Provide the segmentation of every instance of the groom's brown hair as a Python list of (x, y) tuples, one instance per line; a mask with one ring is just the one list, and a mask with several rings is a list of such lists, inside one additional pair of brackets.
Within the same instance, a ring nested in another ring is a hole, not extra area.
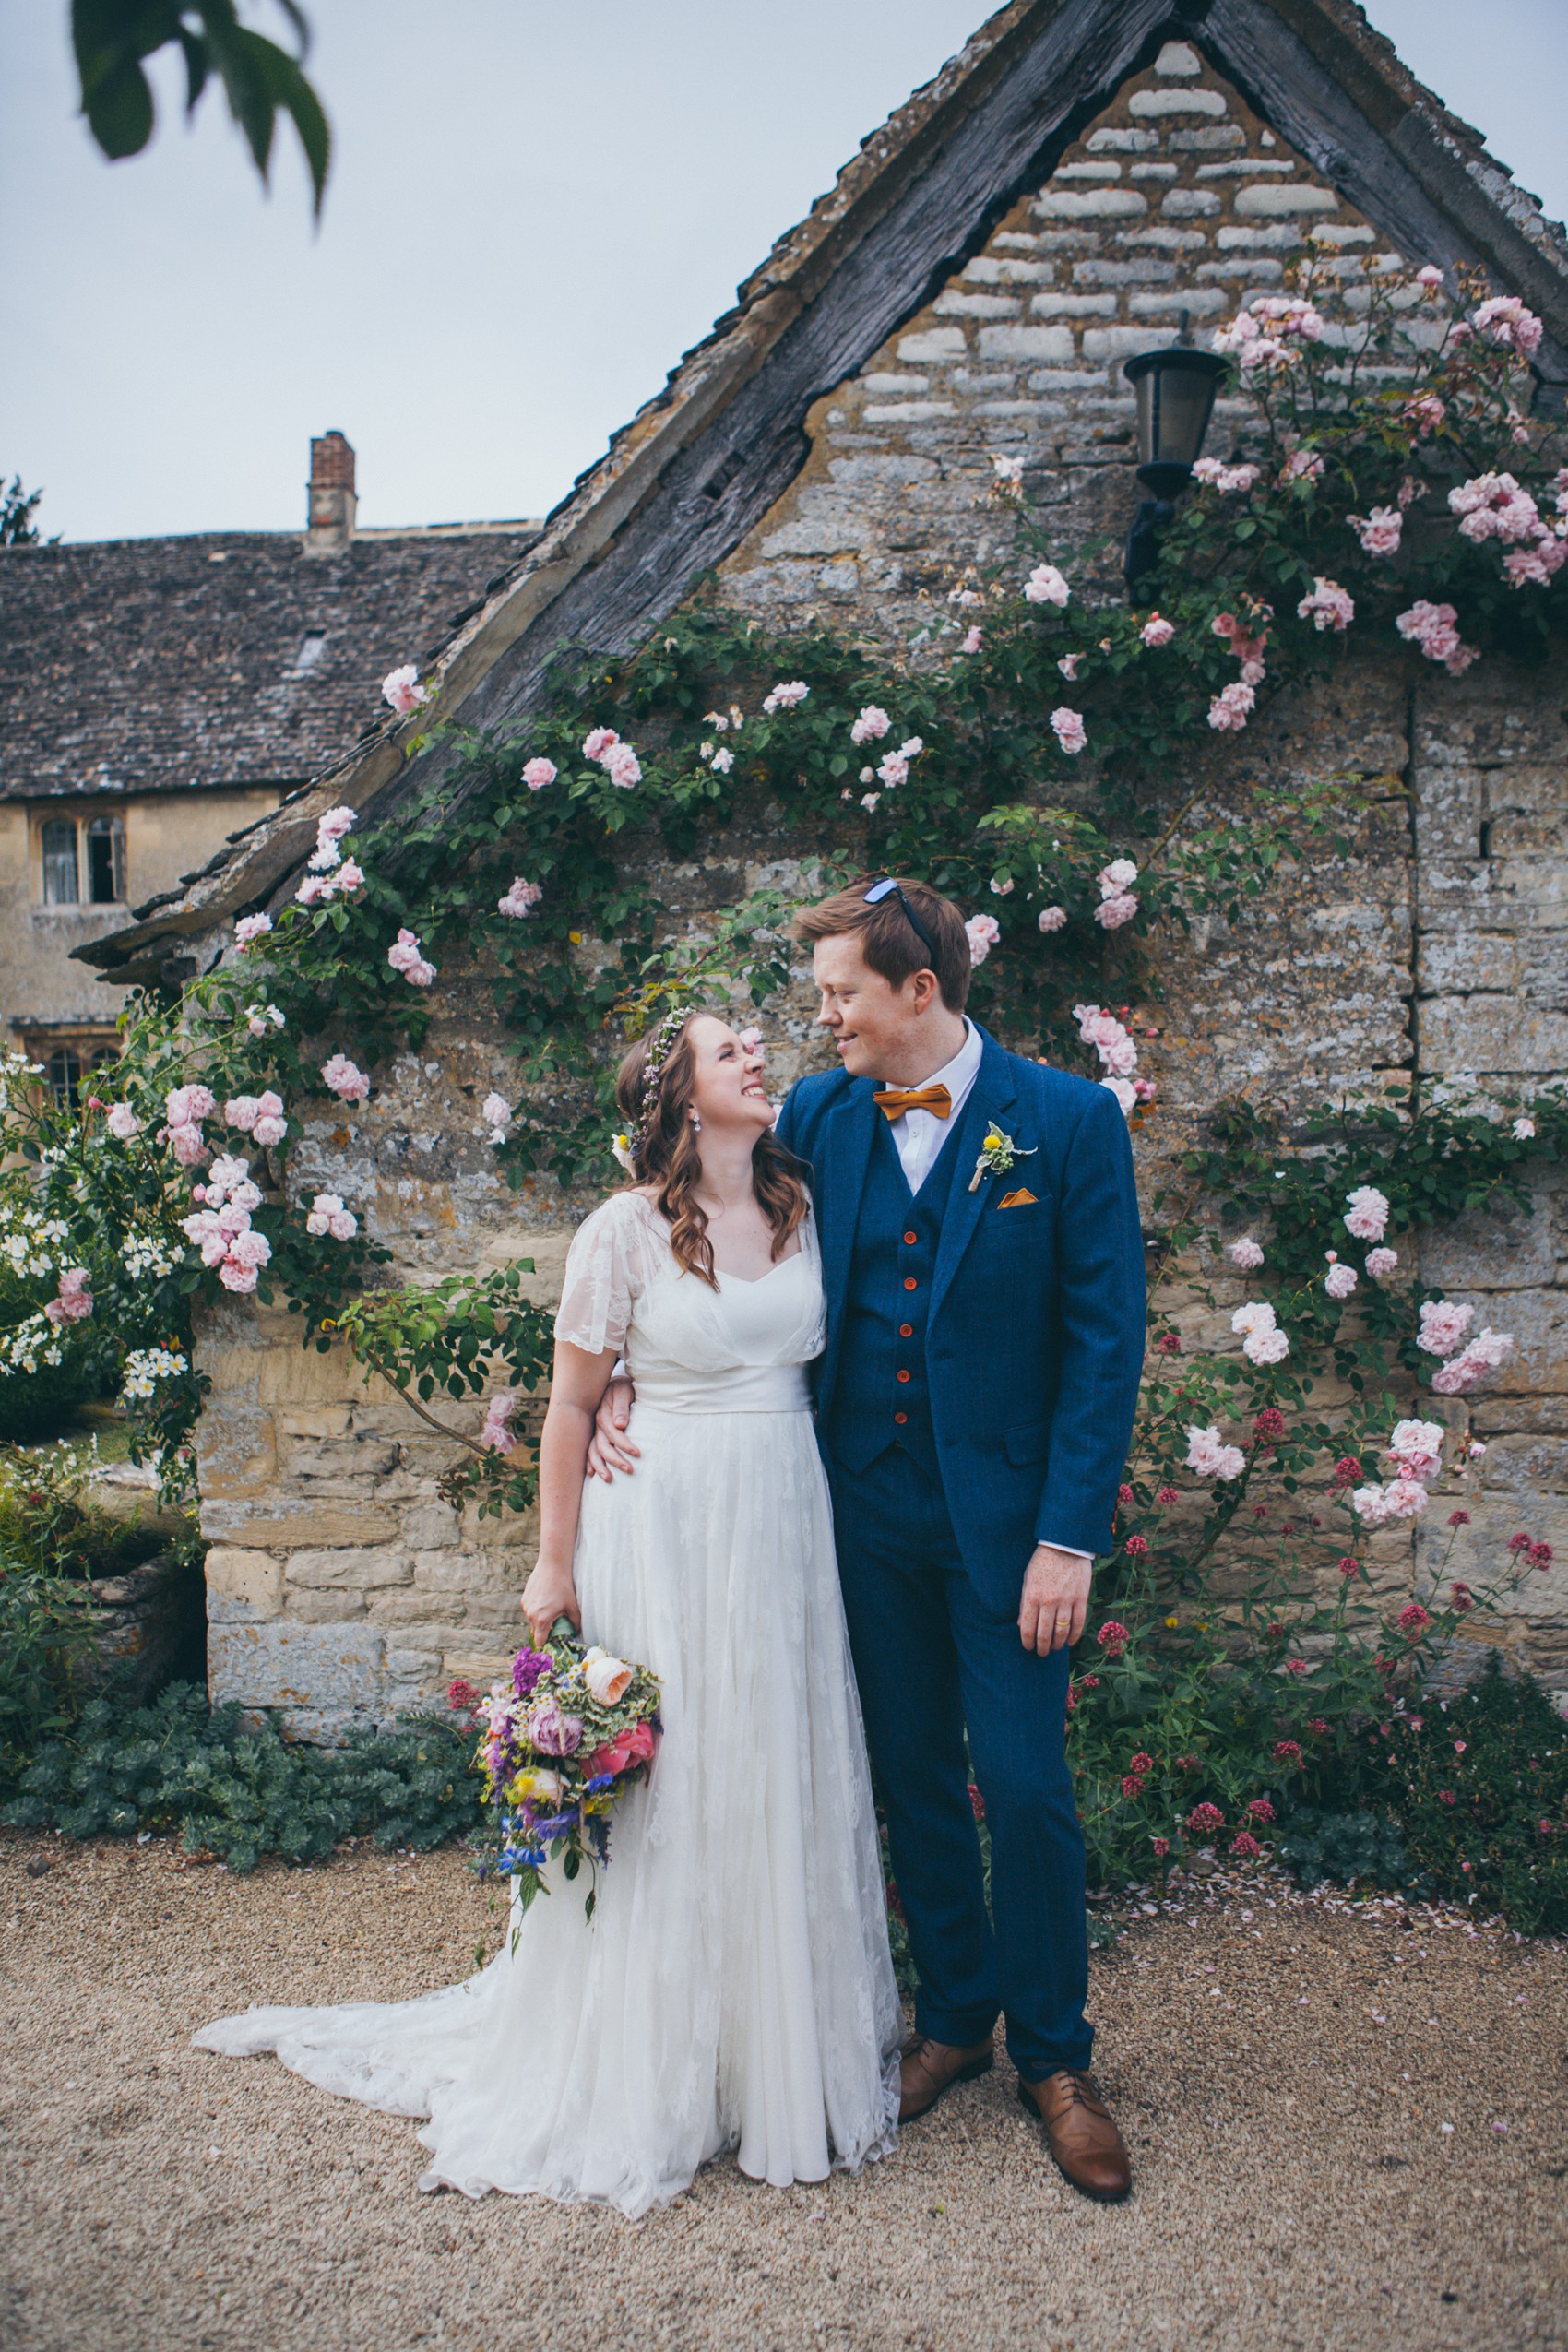
[(798, 939), (812, 944), (824, 938), (852, 935), (858, 938), (865, 963), (897, 990), (916, 972), (930, 968), (936, 977), (944, 1004), (955, 1014), (964, 1010), (973, 968), (963, 920), (956, 907), (924, 882), (900, 879), (873, 904), (865, 894), (888, 877), (873, 873), (794, 917), (790, 929)]

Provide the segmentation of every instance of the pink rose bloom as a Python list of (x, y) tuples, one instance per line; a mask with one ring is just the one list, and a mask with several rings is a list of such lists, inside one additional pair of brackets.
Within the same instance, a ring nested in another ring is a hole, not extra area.
[(525, 919), (543, 897), (542, 885), (529, 882), (525, 877), (519, 875), (515, 878), (506, 894), (498, 903), (498, 911), (511, 918)]
[(1049, 934), (1059, 931), (1065, 927), (1068, 918), (1065, 910), (1062, 907), (1053, 905), (1041, 909), (1038, 919), (1038, 926), (1041, 932)]
[(200, 1085), (191, 1085), (172, 1089), (166, 1098), (165, 1117), (169, 1125), (172, 1127), (199, 1123), (212, 1115), (216, 1107), (214, 1096), (208, 1088)]
[(1416, 282), (1429, 291), (1436, 291), (1443, 285), (1443, 272), (1434, 265), (1427, 264), (1416, 272)]
[(1135, 862), (1128, 858), (1119, 858), (1109, 862), (1099, 873), (1098, 879), (1102, 897), (1107, 897), (1127, 889), (1136, 881), (1139, 870)]
[(121, 1142), (129, 1141), (141, 1132), (143, 1124), (127, 1104), (120, 1103), (113, 1106), (108, 1111), (106, 1124), (109, 1133)]
[(1424, 1351), (1439, 1357), (1448, 1357), (1461, 1346), (1474, 1316), (1474, 1307), (1444, 1300), (1426, 1301), (1420, 1309), (1420, 1326), (1417, 1344)]
[(1429, 393), (1417, 396), (1406, 403), (1402, 412), (1405, 422), (1414, 427), (1418, 437), (1424, 437), (1433, 432), (1443, 422), (1446, 413), (1445, 404), (1437, 394)]
[(738, 1033), (738, 1041), (748, 1055), (759, 1054), (763, 1048), (763, 1033), (759, 1027), (750, 1026)]
[(981, 649), (982, 640), (982, 632), (979, 624), (970, 626), (961, 643), (960, 651), (966, 655), (974, 655)]
[(1113, 1094), (1123, 1115), (1130, 1118), (1140, 1099), (1135, 1085), (1123, 1076), (1110, 1075), (1099, 1081), (1100, 1085)]
[(641, 780), (643, 772), (634, 748), (624, 742), (617, 742), (609, 749), (601, 763), (612, 783), (622, 789), (630, 789)]
[(46, 1303), (43, 1312), (55, 1328), (90, 1317), (94, 1304), (90, 1285), (90, 1274), (87, 1268), (77, 1266), (61, 1270), (57, 1297)]
[(1231, 683), (1211, 700), (1208, 715), (1209, 726), (1218, 731), (1238, 731), (1245, 727), (1249, 716), (1255, 705), (1254, 685), (1243, 679)]
[(253, 1096), (244, 1096), (231, 1099), (224, 1105), (225, 1123), (231, 1127), (248, 1134), (253, 1131), (260, 1106), (259, 1098)]
[(257, 1286), (257, 1269), (231, 1255), (224, 1258), (218, 1267), (220, 1282), (231, 1292), (244, 1294), (253, 1293)]
[(530, 791), (538, 791), (555, 780), (558, 771), (553, 762), (544, 756), (536, 756), (528, 761), (522, 769), (522, 779)]
[(1217, 1427), (1189, 1427), (1187, 1464), (1199, 1476), (1229, 1481), (1241, 1475), (1245, 1466), (1245, 1458), (1241, 1448), (1221, 1442)]
[(273, 928), (271, 918), (264, 913), (243, 917), (235, 923), (234, 933), (236, 949), (243, 952), (257, 939), (267, 934)]
[(1319, 633), (1329, 630), (1343, 632), (1354, 618), (1354, 601), (1348, 593), (1332, 580), (1320, 576), (1315, 578), (1312, 592), (1298, 603), (1298, 618), (1312, 618)]
[(1306, 482), (1314, 483), (1321, 480), (1324, 469), (1323, 457), (1305, 446), (1292, 452), (1280, 469), (1280, 481), (1285, 482)]
[(1050, 723), (1063, 751), (1075, 756), (1086, 748), (1087, 734), (1082, 715), (1063, 705), (1051, 712)]
[(608, 728), (599, 727), (590, 731), (581, 746), (584, 756), (596, 763), (602, 763), (607, 754), (620, 740), (617, 731)]
[(1455, 607), (1448, 603), (1434, 604), (1428, 600), (1420, 600), (1395, 620), (1397, 632), (1408, 641), (1416, 643), (1428, 659), (1444, 665), (1453, 675), (1460, 675), (1477, 657), (1475, 649), (1464, 646), (1457, 630)]
[(492, 1450), (505, 1454), (513, 1450), (517, 1441), (508, 1424), (519, 1400), (513, 1392), (502, 1392), (488, 1400), (485, 1417), (481, 1434), (481, 1442)]
[(492, 1132), (492, 1143), (504, 1140), (512, 1122), (513, 1111), (505, 1098), (493, 1090), (487, 1094), (481, 1108), (481, 1118)]
[(1060, 672), (1068, 683), (1075, 682), (1079, 664), (1084, 657), (1082, 653), (1072, 653), (1059, 658), (1057, 664)]
[(208, 1148), (200, 1127), (193, 1123), (174, 1123), (166, 1130), (167, 1139), (177, 1163), (183, 1167), (196, 1166), (207, 1155)]
[(891, 721), (887, 713), (877, 706), (867, 706), (861, 710), (850, 730), (851, 741), (858, 744), (885, 737), (890, 731)]
[(318, 1193), (305, 1218), (306, 1232), (315, 1237), (328, 1237), (342, 1241), (351, 1239), (358, 1230), (358, 1219), (346, 1207), (341, 1196), (329, 1193)]
[(366, 1099), (370, 1090), (370, 1080), (350, 1059), (340, 1052), (337, 1052), (322, 1066), (321, 1076), (327, 1088), (341, 1100), (355, 1101)]
[(875, 772), (883, 785), (891, 788), (900, 784), (907, 779), (909, 773), (909, 761), (897, 752), (890, 752), (884, 756)]
[(809, 696), (810, 688), (803, 681), (778, 682), (763, 700), (762, 709), (770, 714), (780, 708), (794, 708)]
[(585, 1768), (589, 1777), (596, 1777), (607, 1773), (618, 1776), (652, 1759), (657, 1739), (648, 1722), (639, 1722), (615, 1735), (613, 1739), (594, 1751), (586, 1760)]
[(1529, 310), (1516, 295), (1502, 295), (1486, 300), (1471, 315), (1471, 326), (1496, 348), (1514, 350), (1526, 359), (1533, 357), (1541, 343), (1543, 330), (1542, 320)]
[(1026, 581), (1023, 593), (1027, 600), (1035, 603), (1048, 603), (1063, 609), (1069, 603), (1071, 592), (1068, 582), (1057, 567), (1047, 562), (1035, 567)]
[(985, 961), (992, 948), (999, 943), (1001, 935), (1000, 927), (995, 919), (986, 913), (971, 917), (965, 924), (971, 967), (977, 967)]
[(1376, 1247), (1370, 1252), (1365, 1261), (1365, 1271), (1371, 1278), (1381, 1281), (1387, 1278), (1396, 1270), (1398, 1262), (1396, 1251), (1387, 1247)]
[(720, 774), (727, 774), (733, 767), (734, 754), (727, 747), (722, 747), (714, 753), (710, 764), (714, 771)]
[(1289, 1353), (1289, 1341), (1286, 1334), (1274, 1324), (1251, 1330), (1242, 1340), (1242, 1352), (1254, 1365), (1265, 1366), (1282, 1360)]
[(410, 663), (389, 671), (383, 681), (381, 690), (384, 697), (396, 715), (406, 716), (427, 699), (427, 690), (419, 683), (417, 668)]
[(1374, 556), (1391, 556), (1398, 551), (1401, 541), (1403, 517), (1399, 507), (1377, 506), (1365, 517), (1352, 516), (1347, 518), (1358, 535), (1363, 551)]
[(1265, 1252), (1252, 1236), (1242, 1236), (1229, 1244), (1226, 1253), (1231, 1263), (1244, 1272), (1255, 1270), (1265, 1263)]
[(1385, 1450), (1402, 1478), (1426, 1479), (1441, 1469), (1444, 1431), (1441, 1423), (1407, 1418), (1396, 1423)]
[(1157, 612), (1140, 630), (1140, 638), (1144, 646), (1151, 649), (1158, 649), (1170, 642), (1176, 633), (1175, 624), (1163, 617)]
[(435, 968), (423, 959), (418, 936), (406, 927), (400, 929), (396, 941), (388, 949), (386, 960), (392, 968), (404, 976), (414, 986), (428, 987), (435, 976)]
[(1385, 1195), (1370, 1184), (1354, 1189), (1348, 1196), (1348, 1209), (1344, 1221), (1352, 1237), (1370, 1242), (1377, 1242), (1383, 1240), (1390, 1212), (1390, 1205)]
[(1503, 569), (1511, 583), (1518, 588), (1527, 585), (1548, 586), (1568, 556), (1568, 540), (1549, 533), (1533, 545), (1515, 549), (1503, 558)]
[(282, 1143), (287, 1134), (287, 1117), (282, 1099), (269, 1090), (257, 1099), (255, 1115), (249, 1131), (256, 1143), (264, 1147), (270, 1147)]
[(183, 1220), (182, 1229), (192, 1244), (198, 1248), (204, 1265), (210, 1267), (219, 1264), (227, 1253), (230, 1237), (223, 1229), (218, 1216), (211, 1211), (202, 1210), (192, 1214)]
[(1329, 1268), (1324, 1279), (1325, 1292), (1334, 1301), (1342, 1301), (1349, 1296), (1358, 1286), (1358, 1277), (1354, 1268), (1343, 1263), (1335, 1263)]
[(318, 841), (338, 843), (356, 826), (358, 819), (358, 811), (346, 804), (340, 804), (325, 813), (318, 820), (317, 830)]
[(1494, 538), (1509, 545), (1537, 538), (1542, 528), (1536, 501), (1509, 472), (1484, 473), (1455, 487), (1447, 496), (1451, 511), (1460, 517), (1458, 528), (1462, 536), (1478, 542)]
[(1109, 932), (1120, 928), (1135, 918), (1139, 902), (1134, 894), (1124, 892), (1118, 892), (1100, 901), (1094, 910), (1094, 920)]
[(1461, 1395), (1475, 1387), (1487, 1372), (1498, 1367), (1513, 1347), (1513, 1334), (1498, 1334), (1485, 1327), (1466, 1347), (1461, 1353), (1439, 1368), (1432, 1380), (1433, 1392), (1443, 1395)]
[(256, 1231), (246, 1229), (235, 1235), (231, 1241), (227, 1262), (233, 1262), (249, 1268), (258, 1269), (269, 1263), (272, 1253), (270, 1244), (266, 1236)]

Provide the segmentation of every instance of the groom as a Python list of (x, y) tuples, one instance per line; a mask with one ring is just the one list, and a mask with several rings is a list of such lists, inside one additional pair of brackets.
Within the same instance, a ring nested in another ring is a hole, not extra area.
[[(927, 885), (888, 880), (843, 891), (797, 917), (840, 1069), (800, 1080), (784, 1102), (776, 1132), (811, 1170), (829, 1315), (816, 1392), (818, 1433), (831, 1482), (844, 1601), (870, 1751), (887, 1816), (892, 1861), (920, 1980), (916, 2035), (903, 2056), (901, 2120), (923, 2115), (956, 2084), (989, 2072), (999, 2010), (1022, 2101), (1043, 2123), (1051, 2155), (1072, 2185), (1102, 2202), (1121, 2199), (1131, 2185), (1126, 2146), (1088, 2077), (1084, 1845), (1063, 1750), (1069, 1646), (1084, 1631), (1093, 1555), (1111, 1549), (1111, 1519), (1132, 1430), (1144, 1348), (1145, 1283), (1139, 1215), (1124, 1116), (1109, 1089), (1007, 1052), (964, 1015), (971, 962), (959, 910)], [(966, 1760), (965, 1733), (992, 1839), (990, 1910)], [(600, 1417), (606, 1451), (625, 1421), (624, 1392)]]

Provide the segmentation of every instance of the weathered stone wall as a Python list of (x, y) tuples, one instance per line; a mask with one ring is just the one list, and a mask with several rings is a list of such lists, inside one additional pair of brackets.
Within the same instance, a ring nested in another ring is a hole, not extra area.
[[(896, 639), (947, 617), (946, 591), (964, 569), (1005, 559), (1011, 525), (986, 499), (993, 449), (1024, 456), (1030, 501), (1061, 522), (1063, 552), (1093, 533), (1123, 529), (1134, 498), (1132, 401), (1119, 372), (1124, 355), (1168, 338), (1184, 308), (1201, 332), (1253, 292), (1275, 288), (1310, 225), (1341, 289), (1338, 328), (1351, 331), (1371, 273), (1398, 259), (1182, 44), (1172, 44), (1087, 132), (1046, 188), (1018, 204), (979, 255), (861, 373), (813, 412), (813, 452), (801, 478), (725, 568), (725, 594), (781, 624), (811, 618)], [(1526, 1085), (1568, 1063), (1565, 720), (1550, 682), (1485, 663), (1458, 683), (1391, 656), (1353, 651), (1331, 682), (1283, 706), (1176, 783), (1306, 782), (1346, 772), (1381, 779), (1353, 857), (1303, 862), (1234, 927), (1215, 919), (1161, 961), (1162, 997), (1135, 1008), (1160, 1106), (1137, 1138), (1145, 1183), (1204, 1109), (1240, 1086), (1298, 1111), (1337, 1093), (1471, 1074)], [(282, 1707), (311, 1733), (431, 1700), (455, 1673), (487, 1678), (517, 1635), (532, 1527), (458, 1518), (435, 1491), (453, 1449), (377, 1381), (359, 1382), (339, 1356), (301, 1352), (286, 1325), (232, 1304), (212, 1317), (202, 1353), (214, 1387), (199, 1436), (215, 1694)], [(415, 1278), (531, 1254), (541, 1298), (553, 1293), (572, 1224), (589, 1204), (540, 1182), (510, 1194), (490, 1161), (478, 1104), (514, 1075), (482, 983), (448, 969), (423, 1051), (380, 1074), (369, 1104), (322, 1111), (300, 1158), (300, 1187), (343, 1193)], [(1489, 1447), (1452, 1572), (1481, 1577), (1482, 1550), (1520, 1525), (1554, 1543), (1562, 1567), (1533, 1580), (1516, 1621), (1526, 1652), (1568, 1692), (1568, 1205), (1549, 1181), (1528, 1222), (1473, 1220), (1428, 1246), (1421, 1269), (1520, 1343), (1475, 1414)], [(765, 826), (682, 871), (673, 897), (695, 916), (782, 872)], [(803, 978), (770, 1025), (770, 1080), (781, 1085), (817, 1062)], [(1195, 1345), (1226, 1344), (1240, 1285), (1218, 1275), (1216, 1313), (1185, 1291), (1177, 1316)], [(1369, 1547), (1382, 1586), (1406, 1589), (1418, 1569), (1412, 1538), (1394, 1529)], [(1208, 446), (1223, 453), (1235, 420), (1221, 410)], [(1422, 1534), (1421, 1570), (1441, 1556)]]

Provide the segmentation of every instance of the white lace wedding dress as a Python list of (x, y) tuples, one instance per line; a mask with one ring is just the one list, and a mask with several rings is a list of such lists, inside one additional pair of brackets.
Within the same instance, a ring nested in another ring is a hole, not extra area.
[(682, 2192), (704, 2160), (732, 2147), (744, 2172), (781, 2187), (885, 2152), (894, 2139), (901, 2017), (890, 1965), (873, 1800), (838, 1591), (827, 1492), (813, 1434), (804, 1367), (822, 1347), (824, 1305), (814, 1227), (803, 1227), (801, 1249), (755, 1283), (720, 1275), (717, 1292), (675, 1265), (665, 1222), (640, 1195), (619, 1194), (593, 1213), (573, 1241), (556, 1334), (587, 1350), (621, 1347), (635, 1382), (636, 1475), (587, 1484), (575, 1564), (586, 1637), (651, 1668), (662, 1680), (664, 1736), (651, 1777), (617, 1808), (594, 1921), (585, 1921), (583, 1886), (552, 1877), (496, 1959), (465, 1982), (402, 2003), (253, 2009), (196, 2035), (196, 2047), (234, 2055), (268, 2050), (321, 2087), (390, 2111), (429, 2118), (420, 2136), (432, 2159), (420, 2185), (606, 2201), (634, 2216)]

